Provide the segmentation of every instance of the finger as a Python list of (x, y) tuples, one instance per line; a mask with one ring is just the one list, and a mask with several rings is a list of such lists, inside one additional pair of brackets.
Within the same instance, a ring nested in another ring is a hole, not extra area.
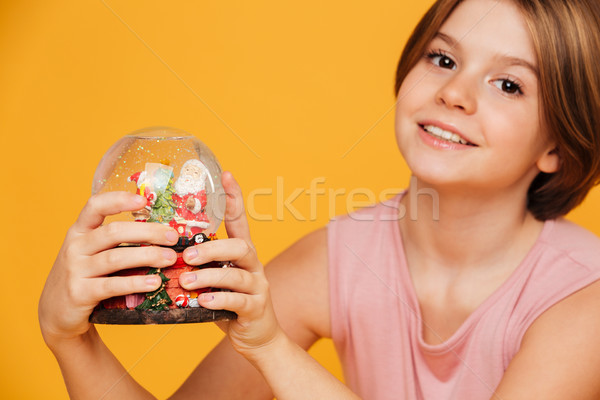
[(177, 258), (176, 252), (172, 249), (154, 246), (146, 246), (142, 247), (128, 247), (116, 248), (104, 251), (92, 256), (88, 260), (88, 265), (93, 265), (93, 268), (85, 268), (81, 269), (82, 274), (86, 274), (90, 277), (97, 276), (103, 276), (121, 270), (140, 267), (164, 268), (173, 265)]
[(210, 292), (208, 293), (203, 293), (198, 296), (198, 301), (199, 305), (205, 308), (215, 310), (227, 310), (235, 312), (239, 316), (250, 318), (263, 314), (266, 307), (266, 298), (262, 295), (251, 295), (233, 292)]
[(180, 275), (179, 280), (180, 285), (186, 289), (191, 290), (212, 287), (223, 289), (228, 289), (236, 292), (248, 294), (258, 294), (268, 291), (268, 284), (265, 279), (261, 279), (264, 275), (259, 275), (237, 268), (206, 268), (201, 270), (185, 273)]
[(210, 241), (187, 248), (183, 253), (183, 260), (190, 265), (200, 265), (212, 261), (231, 261), (237, 266), (251, 272), (261, 271), (263, 268), (257, 257), (255, 249), (245, 240), (237, 238)]
[(121, 212), (141, 210), (146, 204), (146, 199), (142, 196), (136, 195), (132, 193), (124, 192), (107, 192), (92, 196), (85, 205), (73, 227), (77, 231), (83, 233), (96, 228), (101, 225), (107, 216), (117, 214)]
[(144, 293), (153, 291), (159, 288), (162, 283), (160, 276), (156, 275), (136, 275), (132, 276), (119, 276), (99, 278), (87, 279), (83, 286), (87, 298), (91, 299), (91, 302), (95, 304), (102, 300), (112, 297), (125, 295), (135, 293)]
[(146, 223), (134, 222), (116, 221), (100, 227), (90, 232), (85, 241), (82, 240), (80, 246), (82, 246), (80, 250), (82, 254), (94, 254), (103, 250), (114, 247), (122, 243), (144, 243), (162, 245), (168, 246), (176, 244), (179, 236), (175, 230), (169, 226), (156, 223)]
[(226, 207), (224, 219), (225, 226), (228, 237), (241, 238), (251, 243), (249, 227), (244, 205), (242, 192), (240, 187), (231, 172), (225, 171), (222, 175), (222, 182), (226, 195)]

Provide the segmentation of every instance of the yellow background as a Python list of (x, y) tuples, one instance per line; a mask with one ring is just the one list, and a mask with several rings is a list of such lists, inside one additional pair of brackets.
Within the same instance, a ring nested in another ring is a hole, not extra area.
[[(89, 195), (94, 168), (107, 148), (123, 135), (145, 126), (166, 125), (187, 130), (203, 140), (217, 155), (223, 167), (233, 172), (246, 192), (270, 187), (274, 194), (256, 197), (255, 212), (273, 215), (272, 221), (251, 221), (253, 238), (265, 263), (301, 235), (326, 224), (330, 215), (347, 212), (346, 197), (353, 188), (368, 188), (376, 195), (406, 185), (409, 174), (397, 151), (393, 135), (393, 75), (398, 56), (411, 29), (432, 1), (389, 0), (376, 2), (307, 0), (302, 2), (266, 1), (158, 1), (140, 0), (46, 1), (0, 1), (0, 50), (1, 214), (2, 287), (0, 297), (4, 315), (0, 337), (0, 398), (63, 398), (67, 396), (57, 364), (42, 340), (37, 322), (37, 300), (63, 238)], [(223, 335), (211, 324), (134, 327), (100, 326), (101, 335), (132, 375), (159, 397), (167, 397)], [(312, 217), (309, 197), (304, 191), (292, 204), (304, 218), (296, 218), (287, 209), (279, 219), (276, 212), (277, 191), (285, 198), (320, 176), (326, 178), (321, 188), (346, 191), (331, 202), (330, 194), (319, 196)], [(569, 217), (598, 234), (600, 230), (600, 193), (596, 189), (584, 204)], [(310, 352), (340, 378), (341, 372), (330, 341), (322, 341)], [(373, 200), (361, 195), (353, 200)]]

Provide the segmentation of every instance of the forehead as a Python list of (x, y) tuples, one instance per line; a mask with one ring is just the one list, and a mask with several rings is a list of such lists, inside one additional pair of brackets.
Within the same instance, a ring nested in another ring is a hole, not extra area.
[(511, 0), (466, 0), (460, 3), (440, 28), (440, 32), (453, 38), (456, 42), (457, 47), (473, 49), (482, 55), (491, 54), (522, 59), (533, 65), (537, 64), (532, 38), (525, 19), (518, 7)]

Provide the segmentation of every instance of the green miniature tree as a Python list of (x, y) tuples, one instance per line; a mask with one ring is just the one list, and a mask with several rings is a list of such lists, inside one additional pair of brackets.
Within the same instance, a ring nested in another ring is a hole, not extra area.
[(147, 273), (147, 275), (155, 274), (159, 275), (162, 281), (161, 286), (156, 290), (145, 294), (146, 298), (141, 304), (136, 307), (136, 310), (168, 310), (170, 304), (172, 304), (172, 301), (166, 291), (165, 286), (170, 279), (163, 274), (160, 269), (152, 268)]
[(154, 173), (164, 175), (158, 179), (167, 179), (165, 174), (169, 174), (166, 186), (164, 190), (156, 193), (157, 198), (152, 208), (147, 222), (169, 223), (175, 214), (176, 205), (172, 198), (174, 192), (173, 181), (173, 174), (171, 170), (163, 169), (159, 169)]

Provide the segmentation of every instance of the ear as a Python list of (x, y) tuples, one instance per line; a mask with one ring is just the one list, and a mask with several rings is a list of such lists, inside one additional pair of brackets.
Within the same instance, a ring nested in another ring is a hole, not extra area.
[(558, 148), (554, 147), (547, 150), (538, 160), (536, 164), (538, 168), (541, 172), (548, 173), (553, 173), (559, 170), (560, 166), (560, 157), (559, 153)]

